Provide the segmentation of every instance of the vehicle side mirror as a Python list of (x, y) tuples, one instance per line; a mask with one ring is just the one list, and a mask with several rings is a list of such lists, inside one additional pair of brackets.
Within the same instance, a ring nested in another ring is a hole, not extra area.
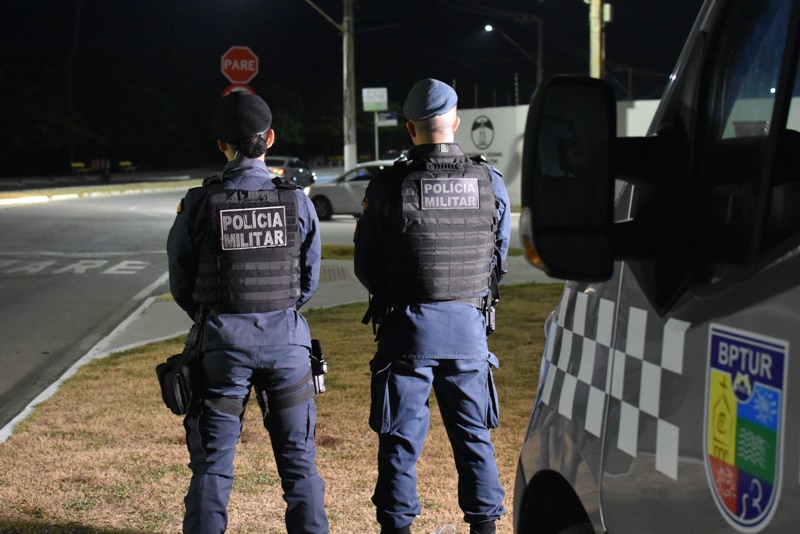
[(556, 278), (597, 282), (606, 280), (613, 275), (612, 235), (614, 179), (610, 163), (612, 146), (616, 137), (616, 106), (613, 92), (608, 84), (600, 80), (582, 77), (554, 77), (543, 83), (534, 94), (527, 117), (523, 150), (521, 191), (523, 212), (520, 226), (524, 252), (529, 262)]

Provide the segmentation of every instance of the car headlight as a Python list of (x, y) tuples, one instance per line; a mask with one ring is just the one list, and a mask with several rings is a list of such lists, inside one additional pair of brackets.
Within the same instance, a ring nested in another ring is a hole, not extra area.
[(307, 186), (303, 188), (303, 192), (308, 196), (310, 196), (311, 187), (309, 186)]

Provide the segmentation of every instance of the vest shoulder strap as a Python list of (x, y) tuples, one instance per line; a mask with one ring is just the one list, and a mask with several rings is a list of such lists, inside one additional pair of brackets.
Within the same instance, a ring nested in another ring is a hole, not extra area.
[(398, 168), (404, 171), (412, 170), (425, 171), (450, 170), (463, 171), (466, 167), (465, 162), (436, 162), (419, 158), (412, 159), (406, 159), (395, 161), (395, 168)]
[(214, 175), (208, 177), (203, 180), (202, 185), (205, 187), (211, 187), (217, 185), (221, 185), (223, 180), (220, 175)]
[(294, 184), (287, 182), (283, 180), (278, 177), (271, 178), (271, 182), (279, 189), (292, 190), (300, 189), (300, 187)]
[(491, 171), (495, 172), (498, 176), (502, 177), (502, 173), (495, 167), (490, 163), (488, 161), (484, 155), (480, 154), (469, 157), (474, 163), (479, 165)]
[[(209, 189), (211, 193), (217, 193), (224, 192), (223, 183), (223, 178), (219, 175), (214, 175), (203, 179), (202, 186)], [(284, 181), (276, 177), (271, 180), (278, 190), (289, 191), (293, 191), (299, 189), (299, 187), (293, 184)], [(254, 196), (269, 190), (263, 188), (262, 190), (252, 191), (245, 191), (246, 196)], [(231, 190), (225, 195), (227, 196), (237, 191), (243, 191), (245, 190)]]

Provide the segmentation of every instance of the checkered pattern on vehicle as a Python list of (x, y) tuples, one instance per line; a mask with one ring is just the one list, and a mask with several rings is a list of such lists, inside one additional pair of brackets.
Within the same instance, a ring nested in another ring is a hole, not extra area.
[[(625, 347), (624, 351), (611, 349), (616, 306), (613, 301), (567, 287), (559, 304), (557, 320), (550, 323), (545, 352), (545, 368), (549, 366), (541, 394), (541, 402), (556, 409), (559, 414), (576, 423), (581, 423), (586, 431), (599, 438), (602, 430), (605, 405), (608, 400), (607, 432), (618, 449), (634, 458), (640, 448), (639, 437), (645, 425), (655, 425), (655, 468), (672, 479), (677, 479), (679, 428), (667, 420), (662, 412), (662, 388), (680, 378), (683, 370), (684, 336), (690, 324), (670, 318), (664, 323), (659, 355), (652, 342), (646, 343), (648, 311), (632, 307), (627, 312), (627, 324), (618, 324), (617, 347)], [(651, 353), (645, 354), (646, 345)]]

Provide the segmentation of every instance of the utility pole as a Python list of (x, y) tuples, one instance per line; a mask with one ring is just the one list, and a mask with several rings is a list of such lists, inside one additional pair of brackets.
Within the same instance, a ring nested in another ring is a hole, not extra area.
[(357, 165), (357, 144), (355, 90), (354, 36), (353, 0), (343, 0), (344, 4), (343, 33), (343, 93), (344, 115), (344, 170), (348, 171)]
[(589, 24), (590, 30), (590, 77), (601, 79), (604, 77), (605, 65), (605, 54), (604, 27), (606, 23), (610, 23), (612, 18), (611, 5), (602, 0), (584, 0), (585, 4), (590, 4)]
[(337, 23), (311, 0), (304, 0), (315, 10), (336, 28), (342, 34), (343, 40), (343, 91), (344, 157), (344, 170), (348, 171), (356, 166), (357, 162), (356, 108), (355, 103), (355, 73), (354, 50), (354, 31), (353, 0), (343, 0), (343, 24)]

